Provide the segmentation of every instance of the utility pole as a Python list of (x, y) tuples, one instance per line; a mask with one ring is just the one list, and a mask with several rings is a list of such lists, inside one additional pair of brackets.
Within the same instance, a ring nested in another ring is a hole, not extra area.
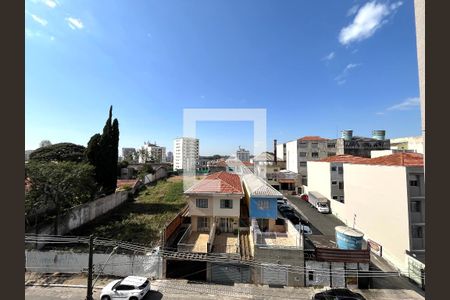
[(93, 300), (93, 295), (92, 297), (93, 291), (92, 287), (93, 269), (93, 243), (94, 239), (93, 235), (90, 235), (89, 244), (89, 249), (88, 268), (88, 276), (87, 289), (87, 293), (86, 300)]

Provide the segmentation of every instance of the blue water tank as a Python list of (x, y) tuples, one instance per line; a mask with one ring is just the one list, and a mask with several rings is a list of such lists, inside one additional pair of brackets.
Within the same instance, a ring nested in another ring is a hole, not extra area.
[(361, 232), (352, 228), (344, 226), (337, 226), (336, 228), (335, 226), (336, 236), (336, 242), (338, 249), (355, 250), (361, 250), (362, 248), (362, 242), (364, 234)]

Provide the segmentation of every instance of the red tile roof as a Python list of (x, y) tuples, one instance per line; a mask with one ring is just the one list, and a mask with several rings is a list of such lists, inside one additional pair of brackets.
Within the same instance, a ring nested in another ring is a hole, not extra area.
[(323, 138), (319, 136), (306, 136), (301, 138), (298, 140), (307, 141), (323, 141), (328, 140), (327, 138)]
[(242, 184), (239, 176), (235, 174), (225, 172), (221, 171), (207, 176), (202, 180), (191, 187), (184, 193), (214, 193), (237, 194), (243, 194)]
[(414, 166), (423, 167), (424, 164), (423, 155), (418, 153), (406, 153), (403, 152), (399, 153), (395, 153), (390, 155), (377, 157), (378, 158), (374, 158), (362, 163), (366, 164), (375, 165), (400, 166)]
[(376, 165), (397, 166), (420, 166), (418, 167), (424, 166), (423, 155), (418, 153), (406, 153), (403, 152), (399, 153), (395, 153), (390, 155), (382, 156), (375, 158), (366, 158), (350, 155), (341, 155), (331, 156), (318, 161), (325, 162), (338, 162), (358, 164)]

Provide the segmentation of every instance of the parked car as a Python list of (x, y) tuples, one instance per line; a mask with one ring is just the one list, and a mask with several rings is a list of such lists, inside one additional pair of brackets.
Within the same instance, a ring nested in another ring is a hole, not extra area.
[(298, 197), (302, 200), (308, 202), (308, 195), (306, 194), (302, 194)]
[(365, 299), (361, 294), (352, 292), (351, 290), (347, 289), (331, 289), (323, 292), (317, 293), (312, 297), (312, 300), (365, 300)]
[(148, 279), (144, 277), (136, 276), (128, 276), (127, 278), (112, 281), (102, 289), (100, 299), (103, 300), (110, 300), (121, 299), (130, 300), (140, 300), (144, 298), (146, 294), (150, 291), (150, 283)]
[(282, 213), (283, 217), (287, 218), (292, 223), (295, 225), (300, 224), (300, 219), (294, 212), (290, 211), (287, 211)]
[(286, 204), (284, 204), (279, 206), (278, 205), (278, 210), (282, 213), (288, 211), (294, 212), (294, 209), (290, 206)]
[(298, 231), (302, 230), (305, 235), (310, 235), (312, 234), (312, 230), (311, 229), (308, 225), (304, 225), (300, 223), (300, 224), (295, 225), (295, 227)]
[(287, 203), (287, 198), (284, 197), (283, 199), (277, 199), (277, 205), (279, 206), (288, 204)]

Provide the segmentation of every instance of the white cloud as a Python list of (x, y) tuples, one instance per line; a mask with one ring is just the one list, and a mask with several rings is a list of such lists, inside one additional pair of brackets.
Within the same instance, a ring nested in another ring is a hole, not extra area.
[(388, 111), (399, 110), (409, 110), (419, 106), (420, 105), (420, 101), (419, 97), (414, 97), (412, 98), (408, 98), (402, 102), (400, 103), (387, 108), (386, 110)]
[(390, 5), (382, 3), (378, 3), (375, 1), (367, 3), (358, 10), (352, 23), (342, 29), (339, 35), (339, 42), (344, 45), (347, 45), (353, 42), (366, 39), (372, 36), (381, 26), (387, 22), (386, 17), (400, 7), (403, 3), (400, 1)]
[(321, 59), (323, 60), (327, 60), (327, 61), (331, 60), (335, 57), (335, 53), (333, 52), (330, 53)]
[(42, 2), (46, 5), (51, 8), (56, 8), (54, 7), (58, 6), (59, 3), (57, 1), (53, 0), (43, 0)]
[(346, 81), (346, 79), (351, 69), (353, 69), (360, 66), (362, 64), (349, 63), (344, 69), (336, 78), (335, 76), (335, 81), (340, 85), (344, 84)]
[(44, 19), (36, 15), (32, 14), (30, 14), (30, 15), (34, 21), (38, 23), (43, 26), (46, 26), (48, 24), (47, 20)]
[(353, 15), (358, 11), (359, 5), (355, 5), (351, 7), (347, 12), (347, 16), (349, 16)]
[(71, 17), (67, 17), (66, 20), (70, 28), (74, 30), (78, 29), (82, 29), (84, 26), (81, 20)]

